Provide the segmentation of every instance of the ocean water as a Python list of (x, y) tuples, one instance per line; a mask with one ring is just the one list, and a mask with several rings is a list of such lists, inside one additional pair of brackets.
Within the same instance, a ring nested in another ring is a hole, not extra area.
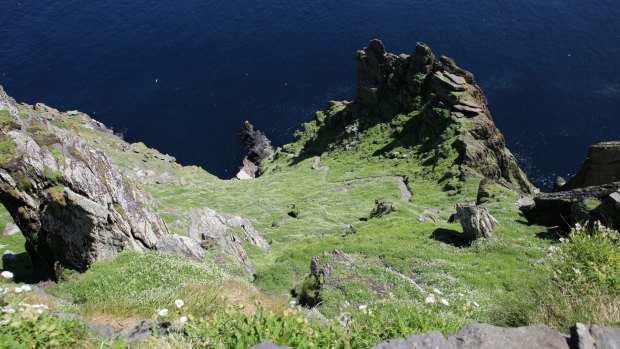
[(584, 159), (590, 143), (620, 138), (620, 1), (535, 0), (445, 1), (385, 0), (381, 1), (221, 0), (0, 0), (0, 83), (18, 102), (42, 102), (63, 110), (79, 109), (123, 133), (128, 141), (139, 141), (175, 156), (182, 164), (196, 164), (225, 179), (234, 175), (244, 153), (236, 133), (247, 118), (280, 145), (290, 141), (294, 130), (332, 99), (352, 99), (355, 92), (355, 53), (374, 37), (382, 39), (390, 53), (411, 52), (417, 41), (428, 43), (436, 54), (451, 56), (462, 67), (473, 72), (487, 96), (493, 117), (526, 171), (536, 184), (547, 189), (554, 176), (574, 173)]

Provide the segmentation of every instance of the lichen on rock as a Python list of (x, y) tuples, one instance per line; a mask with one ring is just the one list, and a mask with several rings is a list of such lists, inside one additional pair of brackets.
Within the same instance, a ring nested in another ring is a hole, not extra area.
[[(151, 249), (179, 252), (200, 261), (204, 256), (198, 244), (187, 238), (172, 236), (164, 222), (151, 208), (153, 204), (147, 193), (126, 181), (117, 168), (113, 166), (104, 153), (91, 147), (75, 133), (54, 125), (58, 111), (41, 104), (26, 110), (20, 116), (20, 106), (0, 88), (0, 107), (6, 120), (11, 119), (10, 126), (0, 130), (1, 142), (10, 142), (14, 147), (6, 147), (0, 165), (0, 200), (7, 209), (26, 238), (26, 246), (38, 277), (57, 279), (65, 268), (84, 271), (95, 261), (114, 257), (119, 252), (125, 249), (140, 251)], [(176, 249), (180, 241), (186, 247), (182, 250)]]

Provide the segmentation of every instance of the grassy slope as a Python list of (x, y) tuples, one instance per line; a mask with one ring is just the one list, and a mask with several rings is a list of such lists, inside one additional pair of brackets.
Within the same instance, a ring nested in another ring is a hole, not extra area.
[[(258, 275), (256, 282), (261, 289), (285, 295), (308, 275), (310, 260), (323, 251), (341, 249), (370, 264), (388, 268), (416, 281), (427, 289), (437, 288), (446, 291), (448, 298), (456, 299), (458, 293), (463, 293), (489, 310), (499, 295), (509, 292), (519, 292), (537, 272), (530, 262), (545, 255), (549, 242), (535, 237), (541, 228), (525, 226), (517, 213), (516, 194), (503, 190), (503, 201), (490, 204), (490, 211), (501, 223), (496, 239), (477, 243), (470, 247), (464, 248), (450, 244), (461, 232), (460, 225), (446, 223), (456, 203), (475, 201), (478, 184), (476, 179), (468, 180), (459, 191), (442, 191), (443, 184), (436, 179), (448, 167), (448, 163), (432, 165), (440, 168), (434, 174), (432, 167), (422, 165), (423, 160), (413, 156), (406, 159), (389, 159), (385, 157), (369, 156), (394, 141), (390, 136), (390, 130), (381, 123), (365, 131), (365, 140), (354, 149), (333, 151), (322, 155), (321, 166), (329, 166), (330, 170), (325, 182), (322, 170), (312, 170), (312, 157), (301, 161), (283, 154), (265, 166), (278, 169), (253, 181), (224, 181), (212, 178), (194, 177), (191, 181), (196, 186), (188, 188), (171, 185), (154, 185), (148, 187), (149, 192), (167, 208), (185, 209), (204, 206), (249, 217), (272, 244), (273, 249), (270, 254), (249, 250)], [(322, 310), (333, 316), (345, 300), (356, 305), (379, 300), (369, 288), (351, 282), (325, 300)], [(360, 221), (370, 214), (376, 198), (383, 198), (395, 203), (399, 211), (382, 218)], [(402, 202), (398, 181), (390, 176), (409, 176), (409, 189), (413, 195), (411, 202)], [(420, 223), (417, 216), (429, 208), (440, 209), (441, 216), (437, 223)], [(397, 298), (420, 304), (426, 295), (414, 290), (398, 293)], [(343, 227), (347, 224), (355, 225), (357, 233), (343, 236)], [(287, 214), (293, 203), (300, 213), (298, 218), (290, 218)], [(415, 153), (415, 149), (395, 148), (403, 152)], [(345, 184), (353, 187), (348, 191), (339, 191)], [(292, 144), (289, 149), (300, 149), (300, 145)], [(373, 273), (370, 268), (361, 272)]]
[[(148, 316), (177, 297), (184, 297), (197, 316), (220, 314), (232, 304), (240, 304), (251, 312), (259, 306), (280, 310), (292, 289), (299, 286), (308, 274), (311, 259), (325, 251), (340, 249), (354, 256), (362, 280), (373, 280), (373, 288), (359, 278), (343, 279), (338, 288), (325, 290), (322, 295), (321, 312), (330, 317), (368, 303), (375, 313), (374, 324), (359, 312), (357, 331), (363, 334), (380, 323), (385, 332), (370, 334), (365, 339), (377, 342), (380, 338), (408, 335), (407, 331), (440, 330), (446, 332), (457, 330), (463, 323), (477, 321), (505, 324), (511, 321), (500, 317), (503, 300), (527, 297), (533, 285), (549, 275), (545, 266), (535, 266), (531, 262), (546, 256), (549, 246), (558, 242), (544, 239), (543, 228), (526, 225), (518, 213), (515, 193), (498, 188), (498, 197), (490, 203), (489, 210), (501, 223), (492, 240), (478, 242), (466, 247), (460, 245), (461, 226), (447, 222), (455, 204), (475, 201), (479, 179), (470, 179), (445, 191), (446, 180), (439, 180), (448, 172), (454, 172), (455, 153), (448, 147), (423, 150), (425, 135), (393, 137), (395, 130), (415, 126), (417, 114), (413, 112), (384, 121), (373, 114), (358, 143), (345, 151), (341, 145), (330, 148), (328, 143), (337, 141), (339, 135), (321, 126), (326, 115), (321, 113), (300, 132), (295, 143), (288, 145), (264, 165), (266, 175), (251, 181), (220, 180), (200, 169), (163, 162), (152, 156), (158, 152), (141, 145), (128, 146), (115, 136), (85, 126), (80, 117), (56, 113), (58, 127), (75, 130), (94, 146), (105, 151), (119, 168), (126, 170), (138, 167), (152, 169), (156, 174), (171, 173), (179, 183), (145, 185), (146, 190), (157, 200), (157, 210), (175, 233), (187, 234), (187, 209), (207, 206), (219, 211), (248, 217), (273, 246), (270, 253), (246, 246), (257, 273), (255, 286), (233, 276), (221, 282), (221, 271), (209, 265), (200, 266), (171, 257), (126, 253), (112, 261), (99, 262), (84, 275), (71, 275), (51, 291), (57, 295), (73, 299), (77, 303), (61, 309), (86, 315), (92, 319), (124, 325)], [(380, 218), (366, 220), (379, 197), (394, 203), (399, 211)], [(434, 287), (443, 291), (451, 306), (433, 310), (422, 302)], [(0, 243), (17, 253), (23, 253), (23, 239), (19, 236), (0, 238)], [(410, 202), (401, 202), (402, 193), (397, 177), (408, 177), (408, 189), (413, 195)], [(312, 169), (313, 158), (308, 150), (320, 149), (321, 165), (330, 167), (326, 177), (322, 169)], [(418, 217), (430, 208), (441, 211), (435, 222), (419, 222)], [(398, 331), (393, 315), (411, 322)], [(342, 234), (347, 223), (355, 227), (355, 234)], [(337, 114), (345, 105), (337, 104), (326, 116)], [(299, 213), (297, 219), (287, 215), (294, 204)], [(387, 289), (389, 293), (375, 294), (376, 288)], [(482, 307), (473, 309), (470, 301), (478, 302)], [(3, 213), (0, 224), (11, 220)], [(411, 287), (413, 281), (423, 288)], [(562, 322), (559, 327), (572, 325)]]

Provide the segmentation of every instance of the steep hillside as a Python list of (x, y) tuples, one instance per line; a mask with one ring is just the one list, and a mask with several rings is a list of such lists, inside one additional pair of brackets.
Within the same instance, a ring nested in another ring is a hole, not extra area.
[[(104, 183), (101, 193), (112, 193), (106, 211), (119, 222), (134, 222), (124, 215), (113, 194), (119, 186), (144, 199), (136, 206), (162, 225), (158, 234), (173, 233), (177, 240), (199, 245), (202, 262), (159, 252), (183, 252), (152, 243), (133, 250), (156, 250), (140, 254), (118, 248), (108, 255), (96, 254), (78, 266), (63, 260), (58, 247), (52, 259), (64, 267), (54, 270), (60, 282), (42, 285), (41, 294), (56, 300), (52, 312), (73, 312), (118, 331), (149, 317), (186, 328), (166, 339), (147, 338), (147, 347), (172, 342), (182, 346), (244, 347), (267, 339), (300, 347), (369, 347), (387, 339), (430, 330), (452, 333), (469, 323), (486, 322), (498, 325), (522, 325), (543, 322), (564, 331), (576, 321), (619, 326), (620, 318), (614, 310), (620, 304), (616, 279), (617, 233), (606, 234), (595, 246), (586, 238), (580, 245), (544, 227), (529, 224), (519, 211), (520, 204), (538, 191), (529, 183), (492, 120), (483, 93), (472, 74), (458, 67), (449, 57), (436, 58), (427, 46), (418, 43), (411, 56), (388, 54), (380, 41), (374, 40), (358, 54), (358, 92), (353, 102), (333, 101), (295, 134), (295, 141), (252, 159), (250, 180), (220, 180), (200, 168), (177, 165), (175, 159), (139, 143), (131, 145), (83, 113), (58, 111), (45, 105), (2, 104), (2, 173), (18, 173), (37, 186), (25, 188), (4, 178), (1, 199), (32, 246), (37, 231), (20, 222), (24, 205), (41, 216), (39, 227), (53, 227), (67, 207), (51, 210), (52, 200), (69, 197), (81, 184), (71, 167), (82, 162), (95, 177), (87, 183)], [(456, 206), (466, 204), (490, 223), (492, 238), (475, 239), (463, 232)], [(13, 262), (3, 258), (3, 268), (14, 270), (17, 281), (36, 281), (25, 270), (24, 240), (18, 234), (0, 238), (0, 242), (17, 256)], [(579, 249), (607, 253), (612, 267), (601, 272), (608, 280), (604, 285), (591, 280), (588, 268), (598, 268), (600, 259)], [(35, 154), (56, 167), (31, 171), (15, 158), (38, 159)], [(29, 135), (39, 146), (34, 154), (15, 142), (19, 135)], [(96, 153), (110, 168), (102, 173), (87, 154)], [(174, 307), (176, 297), (187, 304), (165, 316), (159, 309)], [(574, 286), (594, 293), (561, 293)], [(84, 190), (80, 194), (98, 202), (104, 199)], [(561, 278), (575, 268), (582, 277)], [(20, 205), (12, 205), (13, 193), (20, 193)], [(72, 229), (61, 230), (60, 236), (71, 237)], [(44, 205), (30, 205), (31, 196)], [(11, 296), (7, 302), (18, 302), (20, 296)], [(182, 314), (190, 324), (179, 323)], [(568, 302), (557, 305), (556, 297)], [(80, 146), (76, 153), (68, 145)], [(2, 223), (11, 221), (4, 213)], [(48, 229), (48, 237), (58, 230)]]

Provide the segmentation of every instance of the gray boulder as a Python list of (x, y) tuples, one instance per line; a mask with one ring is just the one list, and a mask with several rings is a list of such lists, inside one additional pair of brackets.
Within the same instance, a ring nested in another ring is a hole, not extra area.
[(541, 324), (532, 326), (515, 328), (505, 328), (483, 324), (474, 324), (466, 327), (459, 332), (446, 339), (439, 332), (432, 332), (425, 334), (413, 335), (406, 339), (388, 340), (374, 347), (376, 349), (408, 349), (412, 348), (419, 349), (494, 349), (498, 348), (513, 349), (568, 349), (569, 347), (566, 337)]
[(456, 206), (456, 215), (463, 229), (465, 236), (470, 240), (475, 240), (481, 238), (491, 238), (493, 235), (493, 230), (499, 226), (499, 222), (487, 211), (486, 207), (477, 205), (460, 204)]
[(456, 349), (494, 349), (499, 348), (522, 349), (569, 349), (567, 338), (546, 326), (541, 324), (532, 326), (515, 328), (505, 328), (484, 324), (474, 324), (466, 327), (456, 334), (449, 337), (448, 342)]
[[(124, 249), (140, 251), (156, 249), (161, 239), (170, 236), (166, 223), (152, 210), (153, 202), (145, 192), (125, 180), (117, 168), (112, 165), (104, 153), (88, 146), (86, 141), (70, 130), (54, 127), (50, 122), (59, 112), (40, 104), (33, 108), (20, 110), (17, 104), (0, 87), (0, 110), (8, 111), (8, 117), (1, 122), (0, 140), (9, 149), (0, 162), (0, 200), (26, 238), (26, 248), (31, 257), (36, 273), (39, 277), (57, 279), (66, 267), (83, 272), (96, 260), (111, 258)], [(192, 252), (186, 255), (198, 260), (202, 259), (199, 244), (191, 242), (188, 246)]]
[[(244, 272), (250, 276), (254, 275), (253, 268), (247, 253), (241, 244), (242, 240), (258, 247), (265, 251), (270, 251), (270, 245), (253, 226), (250, 221), (241, 217), (232, 215), (222, 214), (206, 207), (201, 209), (192, 209), (189, 213), (191, 224), (189, 235), (191, 239), (201, 242), (204, 247), (211, 248), (215, 247), (219, 249), (223, 252), (235, 258), (243, 268)], [(241, 231), (243, 234), (241, 237), (236, 233)]]
[(571, 347), (575, 349), (616, 349), (620, 348), (620, 328), (614, 328), (592, 325), (586, 325), (578, 323), (573, 327), (571, 329)]

